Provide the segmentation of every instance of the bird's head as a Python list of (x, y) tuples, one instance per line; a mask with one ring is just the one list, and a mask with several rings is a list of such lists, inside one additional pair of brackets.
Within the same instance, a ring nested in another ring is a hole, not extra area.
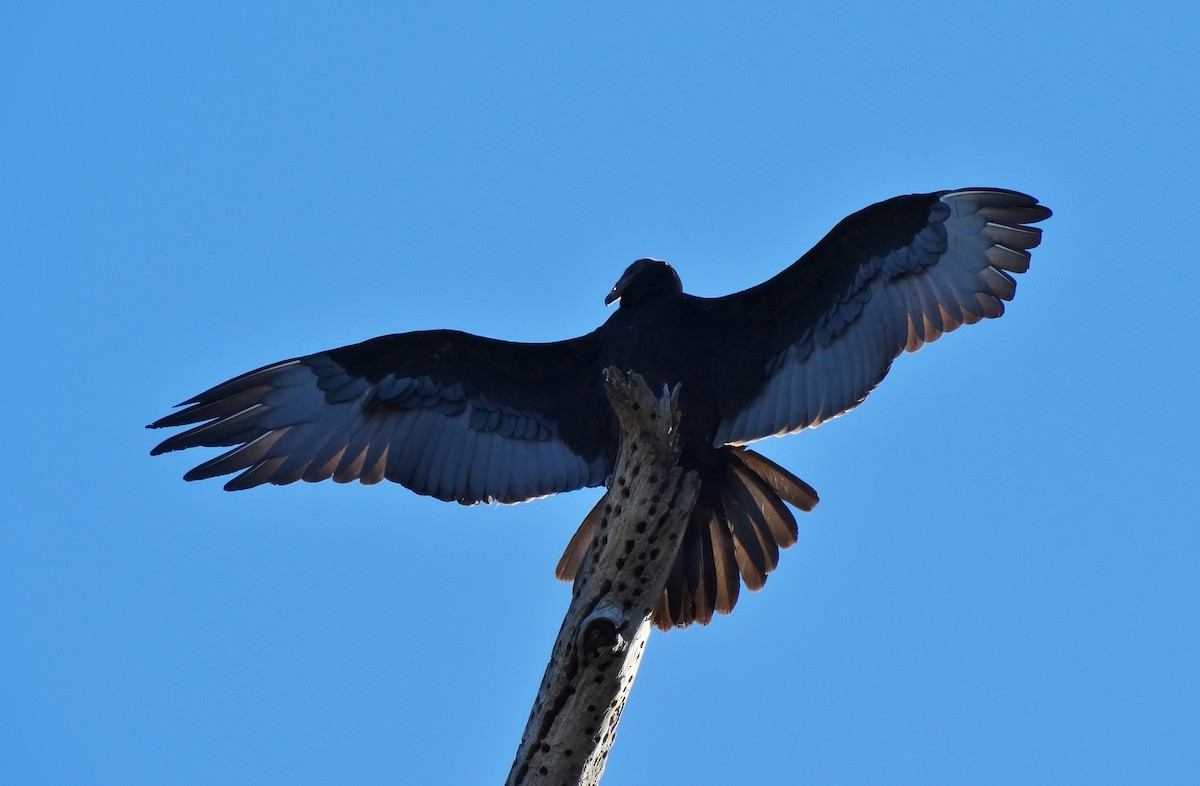
[(677, 294), (683, 292), (680, 278), (671, 266), (662, 260), (646, 258), (637, 260), (627, 268), (605, 299), (605, 304), (610, 305), (619, 299), (626, 306), (654, 295), (662, 293)]

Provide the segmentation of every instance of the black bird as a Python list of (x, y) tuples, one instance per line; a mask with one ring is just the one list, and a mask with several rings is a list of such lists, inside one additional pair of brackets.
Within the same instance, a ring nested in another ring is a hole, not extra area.
[[(882, 379), (901, 350), (911, 352), (964, 324), (1001, 316), (1016, 287), (1010, 273), (1024, 273), (1042, 230), (1029, 226), (1052, 215), (1035, 198), (1005, 189), (975, 188), (896, 197), (846, 217), (808, 253), (770, 280), (739, 293), (713, 299), (686, 295), (674, 268), (661, 260), (639, 259), (626, 270), (604, 301), (621, 305), (601, 327), (585, 336), (553, 343), (511, 343), (444, 329), (397, 334), (265, 366), (205, 391), (149, 427), (197, 426), (162, 441), (152, 454), (199, 446), (233, 448), (186, 473), (188, 481), (240, 472), (224, 486), (228, 491), (301, 480), (374, 483), (386, 479), (446, 501), (511, 503), (604, 483), (615, 463), (619, 430), (602, 388), (602, 370), (609, 366), (641, 373), (653, 390), (680, 382), (680, 462), (700, 474), (701, 491), (654, 619), (661, 628), (709, 622), (714, 612), (731, 612), (742, 583), (757, 591), (797, 536), (796, 520), (787, 505), (810, 511), (818, 499), (810, 486), (743, 444), (816, 426), (857, 406)], [(603, 499), (574, 535), (558, 567), (559, 578), (573, 579), (600, 517)]]

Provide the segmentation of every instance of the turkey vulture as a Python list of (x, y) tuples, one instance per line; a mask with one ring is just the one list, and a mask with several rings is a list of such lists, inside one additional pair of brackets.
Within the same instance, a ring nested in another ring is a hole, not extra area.
[[(818, 499), (811, 486), (743, 444), (816, 426), (857, 406), (879, 382), (901, 351), (911, 352), (964, 324), (1001, 316), (1016, 287), (1010, 274), (1025, 272), (1042, 232), (1031, 225), (1052, 215), (1031, 196), (1002, 189), (972, 188), (895, 197), (848, 216), (799, 260), (765, 283), (726, 297), (704, 298), (685, 294), (675, 269), (661, 260), (638, 259), (622, 275), (604, 301), (620, 305), (603, 325), (585, 336), (552, 343), (513, 343), (447, 330), (402, 333), (264, 366), (205, 391), (149, 427), (194, 426), (161, 442), (152, 454), (200, 446), (232, 448), (186, 473), (187, 481), (239, 473), (225, 484), (227, 491), (304, 481), (395, 481), (420, 494), (467, 504), (496, 501), (510, 503), (605, 483), (615, 464), (619, 429), (603, 390), (602, 373), (608, 366), (639, 372), (653, 389), (680, 383), (680, 464), (699, 473), (702, 488), (653, 620), (662, 628), (709, 622), (714, 612), (731, 612), (742, 584), (757, 591), (798, 532), (789, 506), (810, 511)], [(603, 499), (574, 535), (558, 567), (559, 578), (573, 579), (600, 517)]]

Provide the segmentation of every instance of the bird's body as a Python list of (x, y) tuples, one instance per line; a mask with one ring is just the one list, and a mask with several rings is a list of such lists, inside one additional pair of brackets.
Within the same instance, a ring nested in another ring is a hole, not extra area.
[[(814, 426), (856, 406), (884, 376), (894, 358), (966, 323), (1000, 315), (1015, 286), (1009, 272), (1024, 272), (1041, 231), (1028, 225), (1051, 215), (1029, 196), (996, 188), (901, 196), (872, 206), (844, 220), (809, 253), (766, 283), (719, 299), (685, 295), (676, 272), (663, 261), (643, 259), (631, 265), (607, 298), (621, 305), (599, 329), (581, 337), (548, 344), (518, 344), (444, 330), (398, 334), (267, 366), (204, 392), (152, 427), (202, 424), (162, 442), (155, 453), (203, 445), (233, 448), (187, 473), (188, 480), (239, 472), (226, 489), (322, 480), (396, 481), (422, 494), (463, 502), (515, 502), (604, 482), (614, 465), (619, 433), (603, 391), (602, 370), (611, 366), (640, 373), (653, 389), (679, 384), (681, 464), (701, 474), (701, 493), (655, 618), (660, 627), (710, 621), (714, 611), (731, 611), (741, 582), (757, 590), (778, 561), (778, 551), (796, 542), (796, 521), (784, 502), (808, 511), (818, 501), (811, 487), (741, 444)], [(571, 579), (590, 542), (599, 505), (569, 544), (557, 574)]]

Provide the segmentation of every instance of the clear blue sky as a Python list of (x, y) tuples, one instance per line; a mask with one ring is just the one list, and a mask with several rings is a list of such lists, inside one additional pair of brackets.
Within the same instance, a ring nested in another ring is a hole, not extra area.
[(180, 4), (8, 2), (0, 13), (0, 214), (6, 359), (0, 540), (0, 782), (8, 784), (486, 784), (503, 782), (569, 596), (551, 573), (567, 538), (599, 493), (592, 489), (520, 506), (463, 508), (418, 497), (398, 486), (299, 485), (233, 494), (179, 477), (203, 455), (147, 456), (159, 436), (141, 427), (200, 389), (267, 362), (398, 331), (448, 326), (514, 340), (551, 340), (588, 332), (608, 315), (601, 299), (630, 260), (647, 255), (672, 260), (691, 293), (718, 295), (759, 282), (795, 259), (845, 214), (890, 195), (979, 184), (1027, 190), (1057, 211), (1007, 314), (903, 358), (863, 408), (820, 429), (761, 446), (822, 493), (767, 587), (708, 628), (654, 636), (621, 726), (606, 784), (1200, 783), (1200, 516), (1197, 512), (1197, 206), (1200, 202), (1199, 14), (1190, 3), (826, 4), (493, 4)]

